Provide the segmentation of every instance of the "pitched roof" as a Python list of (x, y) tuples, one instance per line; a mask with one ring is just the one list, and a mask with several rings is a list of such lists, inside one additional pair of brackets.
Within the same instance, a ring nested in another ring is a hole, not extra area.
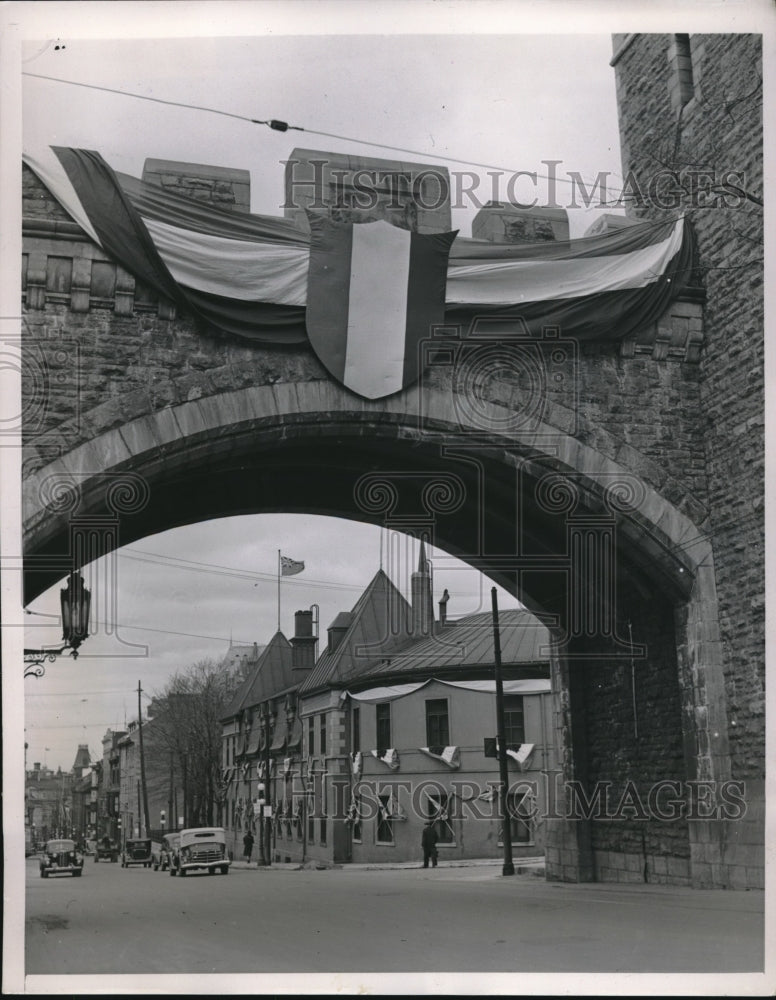
[(263, 650), (250, 673), (240, 685), (224, 711), (222, 721), (234, 717), (243, 709), (259, 703), (287, 688), (292, 686), (292, 647), (282, 632), (278, 631)]
[[(423, 676), (433, 673), (451, 674), (481, 669), (485, 672), (495, 666), (494, 642), (492, 616), (487, 612), (475, 614), (448, 623), (429, 637), (410, 639), (398, 648), (389, 657), (375, 658), (361, 669), (358, 680), (367, 679), (372, 680), (380, 676), (410, 675)], [(522, 609), (511, 609), (499, 613), (499, 628), (502, 666), (506, 668), (515, 666), (546, 665), (549, 661), (550, 636), (548, 630), (529, 612)]]
[[(301, 692), (307, 693), (331, 684), (343, 683), (355, 677), (377, 657), (383, 656), (407, 637), (410, 614), (410, 606), (386, 574), (380, 568), (352, 609), (349, 626), (336, 649), (332, 652), (325, 650), (300, 688)], [(334, 619), (338, 623), (344, 617), (341, 613)]]

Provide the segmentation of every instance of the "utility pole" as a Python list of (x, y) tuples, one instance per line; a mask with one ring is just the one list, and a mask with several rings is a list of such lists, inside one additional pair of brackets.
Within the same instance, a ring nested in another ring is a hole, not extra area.
[(262, 859), (264, 866), (271, 866), (271, 820), (264, 817), (265, 808), (271, 804), (270, 783), (270, 744), (271, 740), (270, 713), (270, 705), (268, 701), (265, 705), (265, 723), (264, 732), (265, 736), (264, 747), (264, 775), (265, 791), (261, 811), (260, 821), (262, 832), (262, 842), (263, 848)]
[(143, 810), (145, 821), (143, 827), (145, 836), (148, 837), (150, 833), (149, 825), (150, 821), (146, 780), (141, 707), (141, 683), (139, 679), (138, 684), (138, 727), (139, 741), (141, 782), (143, 799)]
[(504, 860), (502, 870), (503, 876), (513, 876), (515, 872), (512, 857), (511, 832), (511, 824), (507, 806), (508, 788), (508, 775), (504, 723), (504, 701), (501, 668), (501, 654), (497, 594), (497, 590), (494, 586), (491, 591), (493, 620), (497, 726), (497, 739), (500, 781), (499, 799), (502, 817)]

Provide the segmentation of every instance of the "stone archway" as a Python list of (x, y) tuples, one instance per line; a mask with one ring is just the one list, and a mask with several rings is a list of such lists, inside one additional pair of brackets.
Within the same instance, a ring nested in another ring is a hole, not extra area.
[[(404, 526), (432, 526), (434, 542), (478, 568), (511, 591), (552, 624), (559, 641), (555, 658), (556, 720), (566, 780), (578, 781), (588, 794), (609, 780), (620, 798), (629, 781), (641, 793), (658, 780), (676, 781), (684, 798), (687, 780), (724, 781), (729, 775), (723, 689), (711, 547), (699, 527), (629, 467), (560, 430), (564, 414), (555, 406), (527, 430), (514, 427), (508, 406), (481, 400), (476, 424), (463, 420), (450, 393), (429, 388), (407, 392), (374, 406), (327, 382), (311, 381), (240, 389), (168, 407), (102, 431), (26, 478), (25, 495), (28, 599), (59, 578), (72, 560), (73, 529), (90, 531), (96, 545), (111, 516), (122, 544), (176, 525), (237, 513), (279, 510), (331, 514), (389, 525), (400, 517)], [(564, 814), (552, 821), (547, 861), (549, 877), (713, 884), (708, 846), (722, 836), (717, 822), (641, 825), (608, 818), (579, 821)], [(626, 734), (634, 689), (628, 669), (638, 657), (643, 735)], [(579, 596), (595, 591), (598, 599), (585, 612)]]

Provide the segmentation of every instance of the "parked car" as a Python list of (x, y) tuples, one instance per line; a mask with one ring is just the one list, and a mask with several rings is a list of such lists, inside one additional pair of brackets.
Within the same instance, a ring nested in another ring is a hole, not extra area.
[(225, 833), (223, 828), (204, 827), (181, 830), (179, 836), (179, 847), (170, 860), (170, 874), (185, 876), (189, 871), (206, 870), (210, 874), (228, 874), (231, 863), (227, 855)]
[(98, 840), (96, 846), (94, 859), (95, 863), (101, 860), (108, 860), (112, 862), (117, 862), (119, 853), (118, 844), (110, 838), (106, 836)]
[(150, 839), (129, 839), (125, 841), (122, 853), (122, 867), (128, 867), (132, 865), (141, 865), (144, 867), (150, 867), (152, 863), (152, 843)]
[(178, 849), (180, 841), (180, 835), (177, 833), (170, 833), (163, 837), (158, 851), (154, 856), (154, 870), (168, 870), (170, 867), (170, 861)]
[(40, 862), (40, 878), (46, 878), (50, 875), (64, 873), (68, 873), (77, 878), (82, 875), (84, 860), (83, 855), (77, 850), (75, 842), (70, 839), (54, 839), (46, 842)]

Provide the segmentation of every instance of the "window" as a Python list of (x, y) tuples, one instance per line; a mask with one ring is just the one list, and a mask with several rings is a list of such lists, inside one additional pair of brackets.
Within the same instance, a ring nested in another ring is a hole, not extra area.
[(357, 791), (353, 796), (353, 805), (354, 807), (352, 829), (352, 838), (354, 842), (361, 843), (362, 839), (361, 801), (361, 795)]
[(360, 707), (353, 707), (352, 712), (351, 749), (353, 753), (360, 751)]
[(388, 844), (393, 845), (394, 841), (393, 828), (393, 821), (390, 815), (390, 794), (378, 795), (379, 802), (379, 806), (377, 818), (377, 823), (376, 840), (378, 844)]
[(521, 744), (525, 742), (523, 697), (519, 695), (513, 695), (504, 697), (504, 736), (507, 750), (518, 750)]
[(430, 792), (426, 791), (426, 815), (428, 819), (435, 819), (435, 827), (439, 844), (451, 845), (455, 843), (455, 837), (448, 811), (448, 794), (440, 791)]
[(319, 738), (320, 742), (320, 753), (322, 757), (327, 753), (326, 739), (326, 717), (324, 713), (320, 717), (320, 734)]
[(308, 756), (313, 756), (315, 753), (315, 722), (314, 717), (311, 716), (308, 720)]
[(681, 110), (694, 96), (694, 81), (690, 38), (689, 34), (674, 34), (669, 51), (669, 60), (672, 71), (670, 90), (671, 103), (674, 110), (678, 114)]
[(325, 817), (321, 817), (319, 821), (319, 844), (323, 846), (327, 845), (327, 820)]
[(391, 707), (389, 702), (376, 704), (376, 747), (378, 754), (382, 756), (391, 746)]
[[(510, 792), (507, 797), (507, 810), (510, 822), (511, 838), (512, 845), (525, 846), (533, 843), (532, 822), (533, 798), (530, 794), (523, 792)], [(499, 842), (503, 844), (503, 835), (500, 831)]]
[(447, 699), (434, 699), (425, 701), (426, 709), (426, 732), (427, 744), (431, 752), (439, 754), (450, 744), (448, 717), (448, 704)]

